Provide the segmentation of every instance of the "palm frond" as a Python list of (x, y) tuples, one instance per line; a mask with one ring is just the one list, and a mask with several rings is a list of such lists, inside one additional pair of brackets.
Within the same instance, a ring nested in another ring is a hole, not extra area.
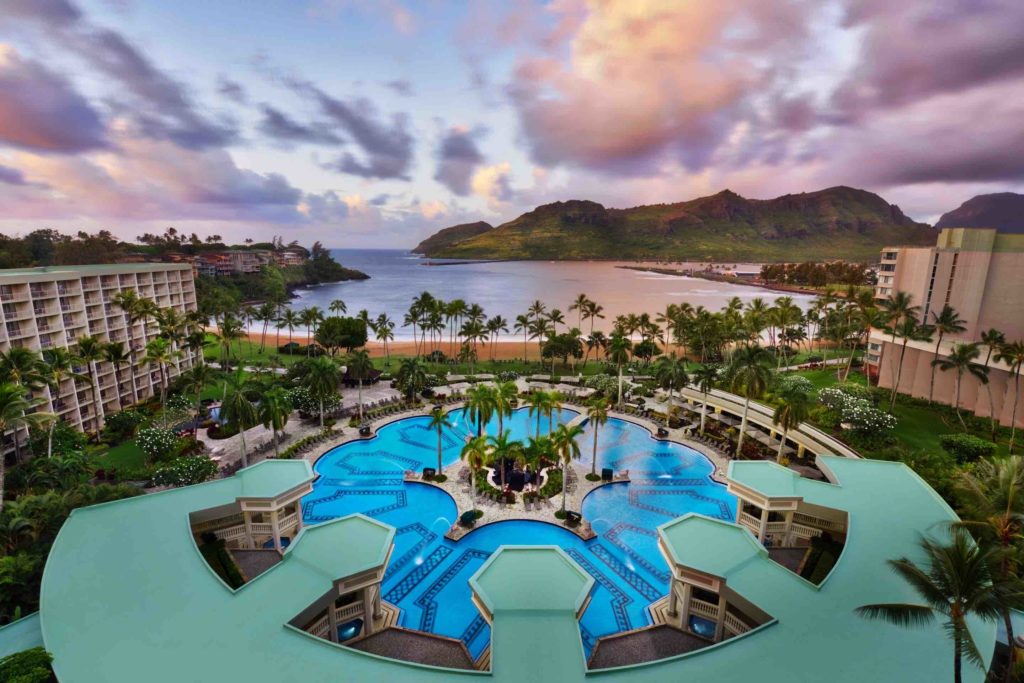
[(932, 609), (927, 606), (907, 603), (888, 603), (886, 604), (870, 604), (859, 607), (854, 610), (857, 615), (864, 618), (882, 620), (894, 625), (907, 628), (923, 627), (932, 624), (935, 619)]

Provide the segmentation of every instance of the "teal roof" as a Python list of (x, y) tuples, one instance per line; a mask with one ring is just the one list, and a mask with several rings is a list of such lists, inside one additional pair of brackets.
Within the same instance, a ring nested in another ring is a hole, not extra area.
[(0, 659), (14, 653), (43, 645), (43, 639), (41, 634), (39, 613), (36, 612), (0, 628)]
[[(228, 503), (248, 491), (270, 492), (279, 473), (278, 494), (305, 476), (292, 461), (270, 461), (223, 480), (76, 510), (60, 531), (46, 565), (41, 592), (41, 632), (60, 680), (80, 682), (235, 680), (251, 683), (290, 681), (450, 681), (457, 676), (479, 676), (478, 672), (455, 672), (383, 659), (331, 644), (298, 631), (286, 624), (328, 589), (333, 579), (376, 561), (390, 537), (384, 526), (357, 515), (307, 529), (295, 540), (282, 562), (236, 591), (229, 590), (202, 560), (189, 532), (187, 513)], [(590, 679), (659, 683), (671, 680), (770, 681), (827, 680), (834, 682), (949, 680), (952, 648), (940, 625), (910, 631), (854, 616), (853, 609), (865, 603), (914, 600), (912, 592), (887, 568), (886, 559), (903, 555), (915, 557), (917, 539), (955, 518), (951, 510), (918, 476), (901, 464), (822, 457), (835, 485), (794, 478), (789, 484), (793, 493), (812, 503), (849, 511), (849, 538), (839, 563), (819, 588), (767, 559), (739, 527), (694, 516), (663, 527), (662, 534), (674, 555), (699, 569), (723, 575), (728, 586), (777, 620), (743, 636), (688, 655), (634, 667), (586, 674), (575, 608), (586, 587), (559, 550), (538, 548), (501, 554), (475, 577), (481, 599), (494, 607), (491, 678), (498, 681), (546, 680), (572, 683)], [(778, 491), (779, 473), (762, 474), (744, 462), (736, 474), (746, 485)], [(971, 622), (980, 651), (991, 655), (996, 624)], [(982, 682), (982, 670), (964, 665), (965, 681)], [(543, 589), (547, 582), (563, 586), (567, 594)]]
[(754, 537), (743, 528), (733, 524), (691, 513), (660, 527), (658, 531), (666, 547), (676, 563), (696, 569), (720, 578), (724, 578), (755, 558), (767, 558), (767, 551)]
[(793, 497), (797, 495), (797, 487), (802, 485), (801, 480), (809, 483), (813, 481), (802, 478), (797, 472), (772, 462), (750, 461), (733, 461), (729, 464), (728, 473), (728, 479), (771, 497)]
[(560, 548), (553, 546), (503, 546), (485, 562), (470, 580), (471, 587), (491, 612), (508, 610), (515, 611), (576, 611), (580, 609), (594, 584), (594, 579), (569, 558)]
[(238, 492), (235, 497), (252, 498), (271, 498), (312, 480), (315, 476), (309, 463), (304, 460), (267, 460), (241, 470), (233, 477), (227, 480), (236, 485)]

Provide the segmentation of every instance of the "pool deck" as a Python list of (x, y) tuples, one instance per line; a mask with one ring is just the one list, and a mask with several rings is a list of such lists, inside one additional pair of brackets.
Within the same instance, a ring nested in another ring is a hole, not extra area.
[(376, 655), (408, 661), (426, 665), (471, 670), (475, 668), (475, 664), (464, 643), (458, 640), (411, 630), (396, 626), (395, 625), (354, 642), (346, 647)]
[(672, 626), (662, 624), (628, 632), (605, 637), (599, 640), (589, 659), (588, 669), (600, 669), (627, 666), (675, 656), (698, 650), (710, 646), (710, 642), (684, 632)]

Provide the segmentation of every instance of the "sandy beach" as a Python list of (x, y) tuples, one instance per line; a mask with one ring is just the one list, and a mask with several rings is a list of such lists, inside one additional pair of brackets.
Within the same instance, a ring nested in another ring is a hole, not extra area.
[[(477, 347), (479, 361), (493, 358), (503, 360), (523, 358), (524, 346), (522, 341), (515, 342), (502, 340), (495, 344), (481, 345)], [(388, 343), (388, 350), (390, 354), (399, 356), (412, 355), (416, 352), (415, 343), (410, 340), (398, 340)], [(382, 343), (370, 340), (365, 347), (370, 353), (371, 357), (385, 357), (384, 348)], [(528, 354), (527, 359), (534, 360), (539, 359), (539, 347), (535, 341), (531, 341), (526, 347)], [(452, 346), (446, 340), (435, 346), (448, 356), (453, 351), (458, 354), (459, 344)], [(307, 335), (293, 334), (292, 341), (302, 344), (307, 344)], [(277, 335), (268, 332), (266, 342), (269, 347), (277, 344)], [(262, 334), (255, 332), (249, 332), (249, 340), (256, 343), (260, 343)], [(288, 337), (285, 333), (281, 338), (280, 344), (288, 343)], [(428, 340), (428, 353), (435, 348), (429, 346)], [(424, 351), (421, 344), (420, 351)]]

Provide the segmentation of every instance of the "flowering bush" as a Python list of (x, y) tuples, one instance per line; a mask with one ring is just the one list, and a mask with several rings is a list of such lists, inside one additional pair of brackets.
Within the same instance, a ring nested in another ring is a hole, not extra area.
[(182, 411), (187, 412), (193, 409), (194, 406), (187, 396), (183, 394), (175, 394), (168, 397), (168, 398), (165, 404), (165, 409), (173, 411)]
[[(320, 404), (319, 400), (312, 397), (308, 390), (304, 387), (298, 387), (288, 391), (288, 398), (292, 406), (297, 410), (303, 418), (318, 418), (320, 414)], [(329, 413), (342, 405), (342, 399), (340, 395), (334, 394), (324, 399), (323, 405), (325, 413)]]
[(869, 400), (853, 396), (843, 390), (834, 387), (824, 389), (819, 392), (819, 399), (830, 410), (838, 414), (843, 424), (849, 424), (854, 431), (870, 433), (885, 432), (894, 429), (897, 423), (895, 417), (874, 407)]
[(205, 482), (213, 478), (217, 473), (217, 464), (207, 456), (185, 456), (177, 458), (156, 470), (153, 476), (154, 481), (157, 485), (179, 487)]
[(587, 377), (584, 381), (584, 385), (588, 388), (596, 390), (597, 392), (606, 396), (613, 396), (617, 394), (618, 382), (617, 377), (605, 374), (600, 374)]
[(145, 420), (145, 415), (139, 411), (134, 409), (127, 409), (109, 414), (105, 417), (104, 426), (104, 433), (111, 441), (118, 442), (128, 439), (133, 435), (136, 429)]
[(146, 454), (150, 459), (158, 460), (170, 454), (176, 449), (178, 442), (178, 437), (170, 430), (155, 428), (147, 428), (139, 431), (137, 437), (136, 441), (138, 445)]
[(497, 381), (501, 382), (512, 381), (519, 379), (519, 373), (512, 371), (500, 371), (496, 376)]
[(815, 388), (812, 382), (803, 375), (789, 374), (787, 375), (782, 375), (778, 381), (777, 388), (778, 393), (783, 393), (790, 390), (797, 391), (810, 395), (813, 395)]

